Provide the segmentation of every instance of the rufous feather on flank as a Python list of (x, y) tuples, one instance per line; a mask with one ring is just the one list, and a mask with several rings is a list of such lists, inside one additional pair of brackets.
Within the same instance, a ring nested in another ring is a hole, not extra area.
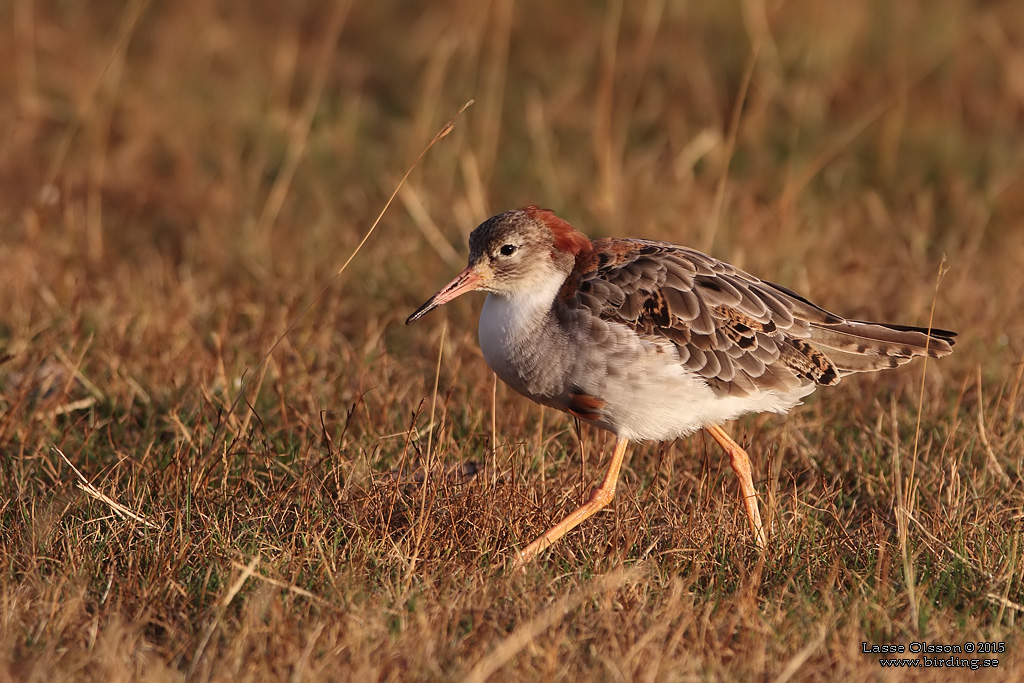
[(474, 288), (489, 293), (480, 316), (479, 338), (485, 361), (506, 384), (525, 396), (616, 434), (617, 443), (605, 478), (586, 503), (523, 549), (516, 562), (523, 564), (611, 501), (628, 441), (671, 440), (703, 428), (721, 445), (740, 481), (744, 508), (757, 546), (766, 546), (748, 455), (718, 425), (746, 413), (787, 412), (818, 387), (836, 385), (847, 374), (893, 368), (924, 354), (938, 359), (951, 353), (956, 334), (945, 330), (848, 320), (826, 311), (790, 289), (760, 279), (706, 254), (667, 242), (606, 238), (592, 241), (548, 209), (529, 206), (489, 218), (471, 233), (469, 267), (410, 316), (408, 322)]

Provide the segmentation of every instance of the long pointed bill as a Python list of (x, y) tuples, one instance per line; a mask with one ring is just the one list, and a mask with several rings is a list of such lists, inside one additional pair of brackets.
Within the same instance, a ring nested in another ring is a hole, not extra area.
[(472, 267), (468, 267), (446, 286), (427, 301), (406, 320), (406, 324), (410, 324), (420, 318), (433, 309), (450, 301), (464, 293), (477, 289), (483, 283), (483, 279)]

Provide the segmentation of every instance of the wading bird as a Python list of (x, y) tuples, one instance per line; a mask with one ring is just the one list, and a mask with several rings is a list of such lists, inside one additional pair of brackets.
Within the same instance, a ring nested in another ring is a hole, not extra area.
[(522, 550), (516, 560), (521, 566), (612, 501), (627, 444), (631, 441), (668, 441), (705, 429), (726, 452), (739, 479), (744, 507), (758, 547), (766, 543), (747, 454), (719, 425), (749, 412), (786, 413), (820, 385), (836, 385), (844, 375), (897, 367), (924, 353), (937, 358), (951, 354), (955, 333), (943, 330), (848, 320), (824, 310), (787, 288), (761, 280), (699, 251), (663, 242), (616, 238), (591, 240), (549, 210), (530, 206), (488, 218), (469, 235), (469, 266), (407, 319), (408, 324), (469, 290), (487, 291), (479, 323), (479, 342), (486, 362), (498, 377), (520, 394), (613, 433), (617, 440), (608, 470), (589, 500)]

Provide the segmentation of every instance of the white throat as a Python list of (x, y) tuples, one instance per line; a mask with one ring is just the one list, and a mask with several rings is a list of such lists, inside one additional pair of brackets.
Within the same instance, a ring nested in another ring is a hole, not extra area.
[(527, 289), (508, 294), (489, 293), (482, 308), (478, 331), (480, 347), (487, 363), (503, 381), (515, 387), (520, 383), (517, 374), (513, 369), (514, 360), (538, 344), (538, 338), (546, 324), (555, 298), (566, 278), (563, 274), (553, 270), (542, 278), (536, 278)]

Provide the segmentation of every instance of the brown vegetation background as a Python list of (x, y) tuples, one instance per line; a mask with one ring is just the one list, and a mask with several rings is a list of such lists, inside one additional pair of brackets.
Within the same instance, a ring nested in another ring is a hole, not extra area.
[[(11, 0), (0, 7), (0, 680), (199, 680), (884, 680), (1013, 679), (1022, 676), (1024, 389), (1024, 4), (1017, 2), (610, 1), (280, 2), (74, 2)], [(786, 418), (754, 415), (729, 428), (749, 448), (773, 535), (765, 555), (753, 548), (728, 464), (704, 437), (633, 447), (615, 503), (518, 575), (503, 570), (503, 560), (589, 494), (610, 439), (496, 386), (475, 345), (479, 297), (467, 297), (407, 329), (404, 317), (464, 265), (466, 234), (488, 215), (531, 202), (551, 207), (591, 236), (638, 236), (690, 244), (798, 291), (842, 315), (918, 325), (935, 324), (961, 333), (953, 356), (823, 390)], [(886, 671), (860, 644), (1003, 642), (996, 669)], [(402, 174), (444, 122), (469, 98), (477, 101), (424, 159), (352, 264), (314, 300), (369, 229)], [(298, 317), (265, 366), (259, 362)]]

